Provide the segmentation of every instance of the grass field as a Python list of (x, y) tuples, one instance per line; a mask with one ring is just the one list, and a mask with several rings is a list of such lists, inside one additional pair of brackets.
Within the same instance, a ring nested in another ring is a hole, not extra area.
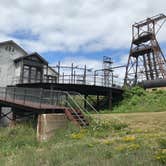
[(88, 129), (79, 129), (74, 126), (69, 124), (67, 129), (57, 131), (54, 136), (50, 141), (41, 143), (37, 142), (36, 139), (35, 129), (32, 128), (31, 125), (18, 125), (13, 128), (0, 128), (0, 165), (13, 166), (34, 166), (44, 165), (54, 166), (52, 165), (61, 166), (102, 166), (158, 166), (166, 165), (166, 112), (149, 112), (147, 113), (126, 113), (93, 115), (96, 120), (93, 123)]

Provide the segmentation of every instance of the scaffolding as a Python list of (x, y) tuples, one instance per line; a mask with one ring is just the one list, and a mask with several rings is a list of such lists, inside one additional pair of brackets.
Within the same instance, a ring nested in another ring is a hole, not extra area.
[[(113, 80), (112, 77), (113, 76), (112, 63), (113, 63), (111, 57), (104, 56), (103, 59), (103, 65), (104, 79), (104, 84), (105, 86), (109, 86), (111, 79)], [(111, 84), (113, 84), (112, 81)]]
[(100, 86), (107, 87), (118, 86), (118, 87), (123, 85), (123, 83), (119, 81), (115, 75), (113, 74), (114, 70), (115, 69), (120, 68), (125, 66), (112, 66), (113, 62), (111, 57), (105, 56), (103, 58), (102, 68), (97, 69), (95, 70), (92, 68), (88, 68), (87, 65), (82, 66), (76, 65), (73, 63), (70, 65), (62, 65), (59, 61), (58, 64), (55, 66), (50, 66), (54, 69), (58, 71), (58, 76), (57, 83), (68, 84), (74, 84)]

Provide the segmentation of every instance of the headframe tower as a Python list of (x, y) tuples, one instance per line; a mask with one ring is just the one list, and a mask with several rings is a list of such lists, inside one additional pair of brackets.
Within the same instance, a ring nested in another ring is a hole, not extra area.
[(166, 78), (166, 60), (160, 47), (156, 37), (157, 34), (165, 22), (166, 21), (166, 17), (164, 14), (160, 14), (158, 15), (157, 15), (139, 22), (132, 25), (132, 41), (129, 55), (128, 62), (126, 68), (126, 72), (124, 81), (124, 85), (127, 86), (131, 86), (135, 85), (143, 80), (153, 80)]

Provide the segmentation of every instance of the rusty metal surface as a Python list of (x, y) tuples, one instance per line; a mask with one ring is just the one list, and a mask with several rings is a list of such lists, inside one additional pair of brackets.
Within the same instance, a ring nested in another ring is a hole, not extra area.
[(47, 112), (51, 111), (62, 110), (64, 113), (64, 109), (68, 107), (72, 109), (78, 109), (84, 113), (88, 113), (88, 111), (84, 106), (84, 102), (86, 101), (89, 106), (90, 110), (93, 111), (97, 112), (93, 106), (87, 101), (78, 93), (74, 92), (58, 91), (53, 90), (49, 90), (38, 88), (28, 88), (12, 87), (2, 88), (1, 86), (0, 91), (0, 104), (2, 105), (6, 105), (15, 108), (22, 108), (22, 110), (32, 110), (37, 112), (35, 113), (40, 113), (44, 111)]
[[(164, 14), (160, 14), (158, 15), (157, 15), (139, 22), (132, 25), (132, 41), (131, 45), (130, 52), (126, 69), (125, 80), (124, 78), (124, 83), (126, 86), (130, 86), (134, 85), (143, 80), (151, 80), (162, 79), (166, 78), (166, 61), (162, 51), (156, 38), (156, 36), (159, 31), (165, 22), (166, 21), (166, 17)], [(155, 25), (159, 25), (158, 27)]]

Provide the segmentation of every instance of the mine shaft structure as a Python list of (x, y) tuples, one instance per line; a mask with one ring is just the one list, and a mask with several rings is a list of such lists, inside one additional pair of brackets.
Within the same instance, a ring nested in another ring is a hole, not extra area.
[(157, 15), (139, 22), (132, 25), (132, 41), (129, 55), (128, 62), (126, 68), (126, 72), (124, 81), (124, 85), (127, 86), (131, 86), (135, 85), (143, 80), (151, 80), (162, 79), (166, 78), (166, 60), (160, 47), (156, 37), (157, 34), (165, 22), (166, 21), (166, 17), (164, 14), (161, 14)]

